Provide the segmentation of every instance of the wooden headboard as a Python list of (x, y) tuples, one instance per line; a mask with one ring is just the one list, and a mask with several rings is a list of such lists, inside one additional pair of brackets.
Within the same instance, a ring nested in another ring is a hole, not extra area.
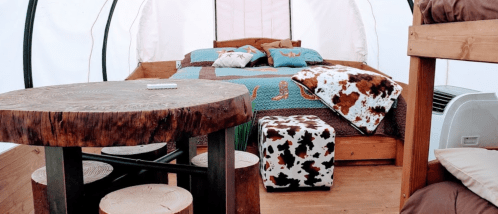
[[(262, 51), (261, 44), (265, 43), (269, 43), (277, 41), (279, 41), (282, 39), (262, 38), (246, 38), (242, 39), (231, 40), (221, 41), (213, 41), (213, 46), (214, 48), (225, 47), (241, 47), (245, 45), (250, 45)], [(293, 48), (294, 47), (301, 47), (301, 40), (296, 40), (298, 41), (292, 41)]]

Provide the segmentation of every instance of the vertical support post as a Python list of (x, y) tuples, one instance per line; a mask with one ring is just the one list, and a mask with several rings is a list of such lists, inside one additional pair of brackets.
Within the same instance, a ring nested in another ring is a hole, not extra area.
[(104, 37), (102, 51), (102, 67), (103, 77), (103, 81), (107, 81), (107, 76), (106, 61), (107, 43), (109, 31), (112, 19), (113, 14), (118, 1), (119, 0), (114, 0), (110, 10), (106, 26), (104, 34)]
[(217, 41), (217, 2), (218, 1), (214, 0), (214, 14), (215, 18), (214, 16), (215, 33), (215, 40), (213, 41)]
[(82, 151), (80, 147), (45, 147), (46, 166), (47, 178), (47, 193), (50, 211), (51, 214), (65, 214), (82, 213), (82, 204), (84, 191), (82, 157)]
[(208, 134), (208, 166), (209, 198), (208, 204), (210, 204), (208, 213), (226, 213), (228, 214), (235, 213), (235, 165), (234, 160), (235, 156), (234, 143), (234, 127)]
[(292, 0), (289, 0), (289, 17), (290, 37), (289, 36), (290, 40), (292, 40), (292, 8), (291, 3), (292, 5)]
[[(406, 128), (405, 135), (403, 164), (402, 181), (400, 201), (400, 211), (411, 195), (417, 190), (425, 186), (426, 184), (430, 135), (432, 112), (433, 92), (434, 88), (435, 70), (436, 58), (431, 58), (411, 57), (410, 62), (409, 85), (408, 84), (409, 94), (407, 101)], [(418, 6), (418, 0), (415, 3), (413, 18), (413, 26), (422, 25), (423, 21), (421, 12)], [(413, 32), (409, 32), (409, 38), (415, 36)]]
[(34, 23), (37, 5), (38, 0), (30, 0), (28, 6), (26, 18), (25, 23), (24, 37), (23, 46), (23, 62), (24, 78), (25, 88), (33, 88), (32, 69), (31, 59), (32, 53), (31, 54), (32, 48), (32, 42)]
[[(196, 146), (196, 138), (193, 138), (183, 137), (178, 141), (176, 143), (176, 148), (182, 150), (183, 154), (177, 158), (176, 162), (177, 164), (181, 164), (190, 165), (191, 163), (191, 159), (196, 156), (197, 149)], [(183, 173), (178, 173), (177, 176), (177, 186), (181, 187), (189, 191), (191, 191), (191, 175)]]

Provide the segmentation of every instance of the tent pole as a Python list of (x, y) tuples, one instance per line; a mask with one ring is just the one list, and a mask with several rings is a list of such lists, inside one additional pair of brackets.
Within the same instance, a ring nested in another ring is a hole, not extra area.
[(217, 36), (217, 2), (218, 1), (214, 0), (214, 8), (215, 24), (215, 41), (218, 41)]
[(32, 71), (31, 57), (32, 43), (32, 38), (33, 34), (34, 22), (36, 10), (38, 0), (30, 0), (28, 6), (26, 18), (25, 23), (24, 37), (23, 46), (23, 64), (24, 78), (25, 88), (33, 88)]
[(411, 10), (412, 14), (413, 14), (413, 9), (414, 5), (413, 0), (407, 0)]
[(289, 25), (290, 29), (290, 40), (292, 40), (292, 11), (291, 4), (291, 0), (289, 0), (289, 23), (290, 27)]
[(109, 15), (106, 26), (105, 30), (104, 37), (102, 52), (102, 65), (103, 81), (107, 81), (106, 59), (107, 43), (108, 35), (112, 18), (115, 8), (117, 4), (118, 0), (114, 0), (110, 10)]

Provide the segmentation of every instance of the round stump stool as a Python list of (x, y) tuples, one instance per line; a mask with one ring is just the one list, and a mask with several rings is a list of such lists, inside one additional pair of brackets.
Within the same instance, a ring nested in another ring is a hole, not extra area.
[[(241, 213), (256, 214), (260, 213), (259, 177), (259, 158), (255, 155), (247, 152), (239, 151), (235, 151), (235, 201), (236, 213), (243, 214)], [(192, 176), (192, 193), (194, 197), (194, 208), (196, 213), (203, 213), (207, 212), (207, 180), (204, 178)], [(193, 165), (204, 167), (208, 167), (208, 152), (195, 156), (191, 161)]]
[[(110, 175), (113, 171), (113, 167), (106, 163), (95, 161), (83, 161), (83, 178), (85, 187), (85, 191), (89, 191), (96, 190), (102, 188), (102, 185), (109, 181)], [(42, 167), (33, 172), (31, 177), (34, 206), (34, 214), (49, 214), (49, 205), (47, 197), (47, 182), (46, 167)], [(90, 200), (85, 203), (85, 207), (89, 210), (93, 210), (94, 213), (98, 210), (99, 200)]]
[(106, 147), (102, 148), (101, 152), (103, 155), (107, 155), (121, 157), (126, 158), (139, 159), (143, 160), (152, 161), (158, 158), (167, 154), (167, 143), (156, 143), (152, 144), (133, 146), (128, 146)]
[(193, 213), (193, 198), (190, 192), (182, 188), (163, 184), (143, 184), (145, 185), (132, 186), (109, 193), (100, 201), (100, 214), (135, 214), (139, 213), (156, 214), (189, 214)]
[[(128, 146), (106, 147), (102, 148), (101, 153), (104, 155), (127, 158), (145, 160), (149, 161), (153, 161), (167, 154), (168, 146), (167, 148), (167, 143), (157, 143), (153, 144), (133, 146)], [(140, 182), (134, 184), (153, 183), (161, 183), (168, 184), (168, 177), (167, 173), (163, 172), (154, 172), (148, 171), (142, 178)], [(117, 173), (123, 174), (129, 171), (122, 167), (115, 166)]]

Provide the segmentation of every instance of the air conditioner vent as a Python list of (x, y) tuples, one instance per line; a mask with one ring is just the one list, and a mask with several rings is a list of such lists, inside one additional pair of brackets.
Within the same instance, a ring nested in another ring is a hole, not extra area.
[(433, 101), (433, 106), (432, 110), (434, 113), (438, 113), (442, 114), (450, 101), (454, 98), (460, 95), (468, 93), (475, 93), (479, 91), (477, 91), (469, 89), (446, 85), (442, 85), (438, 86), (435, 86), (434, 90)]
[(450, 94), (435, 90), (434, 93), (433, 100), (433, 104), (432, 111), (434, 112), (443, 113), (447, 105), (456, 95)]

